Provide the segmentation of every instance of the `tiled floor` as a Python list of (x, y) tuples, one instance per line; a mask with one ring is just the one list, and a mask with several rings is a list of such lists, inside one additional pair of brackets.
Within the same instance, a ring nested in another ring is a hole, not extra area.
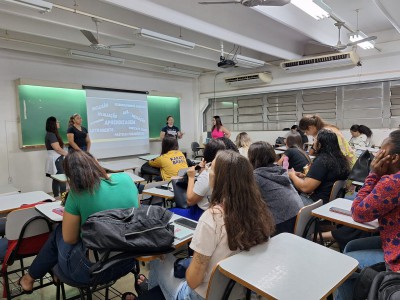
[[(51, 285), (49, 286), (35, 291), (31, 294), (27, 295), (21, 295), (13, 299), (22, 300), (52, 300), (56, 299), (56, 286)], [(117, 281), (113, 286), (119, 293), (115, 293), (111, 292), (110, 293), (109, 299), (121, 299), (120, 295), (125, 292), (132, 292), (136, 293), (134, 289), (134, 278), (133, 274), (129, 274)], [(65, 286), (66, 290), (67, 298), (78, 294), (78, 290), (71, 287)], [(141, 273), (148, 275), (148, 270), (147, 266), (141, 266)], [(93, 296), (93, 299), (104, 299), (104, 297), (98, 294)], [(1, 295), (3, 292), (3, 288), (1, 285), (0, 289)], [(17, 278), (14, 279), (17, 280)], [(18, 292), (18, 290), (15, 291)]]

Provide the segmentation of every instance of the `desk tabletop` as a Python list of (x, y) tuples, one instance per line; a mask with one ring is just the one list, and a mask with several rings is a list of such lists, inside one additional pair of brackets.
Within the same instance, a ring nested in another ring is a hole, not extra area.
[(143, 194), (149, 194), (147, 195), (157, 196), (166, 199), (172, 199), (174, 198), (174, 194), (172, 191), (158, 188), (156, 187), (152, 187), (154, 188), (147, 189), (142, 191)]
[(53, 209), (62, 208), (61, 203), (61, 201), (54, 201), (56, 202), (46, 203), (40, 204), (35, 206), (35, 209), (50, 220), (54, 222), (60, 222), (63, 220), (63, 216), (54, 212), (53, 213)]
[(361, 188), (364, 184), (364, 182), (356, 181), (352, 181), (352, 184), (357, 186), (361, 186)]
[(287, 146), (280, 146), (275, 148), (277, 150), (287, 151), (285, 150), (287, 150)]
[(22, 192), (19, 189), (9, 184), (5, 184), (7, 185), (0, 186), (0, 196), (4, 196), (16, 194)]
[(221, 273), (268, 299), (295, 299), (304, 300), (325, 298), (356, 270), (358, 263), (355, 259), (308, 240), (289, 233), (283, 233), (274, 237), (268, 242), (254, 247), (221, 261), (218, 267)]
[(122, 172), (126, 170), (133, 170), (137, 168), (138, 167), (138, 163), (134, 160), (130, 159), (132, 160), (111, 161), (105, 162), (99, 162), (102, 167), (108, 171), (113, 172)]
[(0, 196), (0, 213), (7, 213), (13, 210), (20, 208), (21, 205), (26, 204), (31, 204), (45, 200), (49, 199), (54, 201), (54, 198), (46, 193), (42, 191), (35, 191), (31, 192), (23, 193), (11, 194), (13, 195)]
[(284, 152), (285, 151), (276, 149), (274, 150), (276, 155), (280, 155), (284, 153)]
[(139, 155), (139, 159), (145, 160), (148, 161), (152, 160), (160, 156), (160, 154), (148, 154), (150, 155), (140, 156)]
[(379, 226), (377, 219), (371, 222), (361, 223), (354, 221), (352, 217), (345, 215), (329, 211), (330, 207), (335, 207), (351, 211), (352, 201), (344, 198), (338, 198), (320, 207), (313, 210), (311, 215), (321, 218), (325, 219), (354, 228), (369, 232), (374, 232), (378, 230)]
[(137, 183), (144, 181), (145, 181), (145, 179), (133, 173), (129, 172), (124, 172), (129, 175), (134, 182)]

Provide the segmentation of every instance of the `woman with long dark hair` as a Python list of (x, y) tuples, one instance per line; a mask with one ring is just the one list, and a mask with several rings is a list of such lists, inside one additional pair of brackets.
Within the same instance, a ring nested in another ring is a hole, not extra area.
[(355, 147), (367, 147), (370, 145), (371, 141), (372, 133), (371, 129), (364, 125), (359, 125), (355, 124), (351, 126), (350, 131), (352, 137), (349, 141), (350, 146), (354, 148)]
[(303, 193), (301, 195), (304, 205), (308, 205), (321, 199), (326, 203), (328, 202), (331, 190), (335, 181), (340, 180), (346, 180), (350, 172), (349, 162), (343, 154), (340, 148), (336, 134), (330, 130), (326, 129), (322, 129), (318, 133), (316, 140), (314, 144), (316, 148), (316, 157), (309, 170), (307, 175), (297, 172), (292, 169), (289, 170), (289, 176), (297, 190)]
[(220, 116), (214, 116), (212, 121), (213, 123), (213, 125), (211, 133), (211, 137), (214, 139), (225, 137), (229, 139), (231, 135), (230, 131), (223, 126), (222, 123)]
[(247, 251), (252, 247), (268, 241), (274, 229), (273, 217), (262, 198), (253, 175), (253, 170), (248, 160), (238, 153), (231, 151), (219, 151), (210, 169), (210, 184), (213, 189), (210, 206), (201, 217), (194, 234), (190, 247), (194, 250), (194, 254), (186, 273), (186, 279), (171, 278), (173, 265), (175, 259), (173, 255), (168, 255), (164, 262), (154, 261), (150, 264), (149, 288), (159, 285), (167, 299), (205, 299), (209, 281), (214, 267), (221, 260), (241, 251)]
[(178, 141), (175, 137), (165, 136), (162, 142), (162, 148), (161, 155), (153, 160), (149, 161), (149, 165), (152, 167), (160, 168), (161, 176), (163, 180), (170, 180), (172, 176), (177, 176), (179, 170), (188, 167), (187, 161), (183, 153), (179, 149)]
[[(355, 163), (357, 159), (354, 150), (350, 146), (348, 142), (344, 137), (339, 128), (334, 125), (325, 122), (322, 118), (317, 115), (313, 115), (311, 116), (305, 116), (300, 120), (299, 125), (300, 130), (303, 130), (307, 135), (311, 135), (315, 138), (320, 130), (324, 129), (328, 129), (335, 133), (337, 138), (340, 149), (345, 157), (347, 158), (350, 164), (351, 169)], [(310, 151), (310, 155), (314, 154), (315, 150), (315, 146), (313, 145)]]
[[(93, 263), (86, 257), (86, 249), (80, 237), (80, 228), (89, 216), (97, 212), (110, 209), (138, 207), (138, 191), (132, 180), (126, 173), (115, 173), (108, 175), (95, 158), (83, 151), (73, 151), (65, 157), (64, 168), (70, 188), (64, 211), (62, 224), (57, 226), (31, 265), (27, 274), (23, 276), (19, 282), (23, 290), (29, 294), (32, 290), (34, 281), (41, 278), (57, 264), (64, 274), (72, 281), (85, 285), (89, 284), (90, 274), (90, 268)], [(116, 273), (125, 274), (129, 273), (132, 269), (134, 262), (123, 261), (123, 264), (119, 264), (113, 272), (109, 272), (110, 277)]]
[[(46, 176), (57, 174), (64, 174), (63, 166), (63, 162), (64, 156), (69, 153), (63, 149), (64, 145), (63, 141), (59, 134), (58, 130), (60, 126), (60, 123), (53, 115), (46, 120), (46, 128), (45, 145), (47, 150), (46, 171)], [(54, 197), (59, 197), (61, 193), (66, 192), (66, 184), (53, 179), (52, 184), (52, 191)]]
[(272, 146), (265, 142), (255, 142), (250, 147), (248, 153), (248, 158), (254, 169), (254, 175), (262, 196), (268, 207), (273, 214), (276, 225), (276, 234), (287, 232), (293, 233), (297, 214), (301, 207), (303, 207), (303, 203), (298, 193), (293, 186), (285, 169), (275, 164), (276, 159), (276, 155)]

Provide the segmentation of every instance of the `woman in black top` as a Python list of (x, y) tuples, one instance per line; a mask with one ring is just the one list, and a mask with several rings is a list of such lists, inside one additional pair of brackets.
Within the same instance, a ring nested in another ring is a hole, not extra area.
[[(46, 130), (45, 143), (48, 155), (46, 163), (46, 176), (57, 174), (64, 174), (63, 165), (63, 159), (67, 152), (63, 148), (64, 144), (58, 132), (59, 123), (53, 115), (47, 119), (46, 124)], [(52, 189), (54, 197), (58, 197), (62, 193), (66, 191), (66, 184), (53, 179), (52, 185)]]
[(69, 146), (70, 144), (69, 148), (70, 152), (73, 149), (78, 151), (81, 150), (89, 152), (90, 150), (91, 142), (88, 134), (88, 130), (84, 127), (80, 125), (82, 125), (82, 117), (77, 113), (76, 113), (70, 117), (69, 123), (69, 127), (67, 131), (67, 135)]
[(315, 143), (317, 156), (313, 162), (307, 175), (294, 171), (294, 169), (289, 169), (289, 176), (293, 183), (296, 189), (302, 192), (301, 197), (303, 201), (304, 205), (308, 205), (320, 199), (322, 199), (324, 203), (328, 203), (331, 190), (335, 181), (347, 179), (350, 169), (349, 162), (343, 154), (340, 149), (337, 137), (333, 131), (327, 129), (323, 129), (318, 132), (317, 138)]
[(278, 165), (282, 166), (285, 157), (288, 157), (289, 169), (293, 168), (297, 172), (303, 172), (303, 168), (308, 164), (311, 163), (310, 159), (307, 153), (302, 150), (302, 142), (301, 137), (299, 133), (295, 132), (296, 133), (291, 133), (287, 136), (285, 141), (287, 149), (282, 156), (278, 162)]
[(172, 116), (168, 116), (166, 119), (166, 126), (162, 128), (160, 134), (160, 138), (162, 139), (166, 136), (172, 136), (176, 138), (182, 138), (183, 134), (179, 129), (178, 127), (174, 126), (174, 119)]

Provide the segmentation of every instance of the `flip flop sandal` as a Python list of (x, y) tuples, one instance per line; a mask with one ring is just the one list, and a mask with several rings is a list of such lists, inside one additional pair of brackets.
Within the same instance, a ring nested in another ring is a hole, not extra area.
[(128, 296), (133, 296), (134, 298), (134, 300), (138, 299), (137, 298), (137, 297), (134, 293), (130, 292), (126, 292), (121, 295), (121, 300), (126, 300)]
[[(149, 283), (147, 277), (143, 274), (138, 274), (135, 283), (135, 287), (138, 294), (140, 295), (144, 293), (148, 292), (149, 288)], [(138, 281), (141, 277), (145, 278), (143, 279), (142, 283), (139, 284)]]

